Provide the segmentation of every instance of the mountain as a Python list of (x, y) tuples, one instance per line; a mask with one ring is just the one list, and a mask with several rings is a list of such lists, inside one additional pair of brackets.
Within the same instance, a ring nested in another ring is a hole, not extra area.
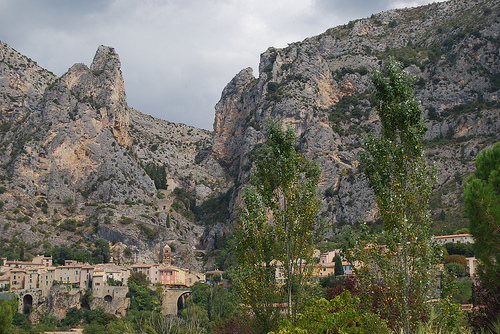
[(0, 255), (16, 258), (50, 250), (55, 246), (67, 245), (76, 251), (92, 252), (99, 238), (112, 242), (112, 256), (121, 262), (158, 261), (163, 245), (170, 244), (175, 264), (198, 270), (214, 267), (214, 257), (229, 235), (239, 197), (253, 167), (254, 151), (265, 138), (265, 121), (271, 116), (295, 127), (299, 136), (298, 151), (319, 160), (323, 171), (320, 185), (323, 201), (322, 217), (334, 227), (365, 221), (377, 222), (378, 216), (372, 194), (360, 169), (358, 156), (366, 133), (378, 131), (380, 125), (369, 98), (373, 90), (369, 74), (391, 56), (402, 62), (407, 70), (417, 77), (415, 93), (421, 100), (428, 129), (425, 143), (427, 158), (438, 167), (438, 183), (430, 203), (437, 233), (449, 233), (468, 225), (461, 204), (462, 184), (474, 168), (474, 161), (478, 152), (498, 141), (500, 118), (499, 1), (477, 0), (454, 0), (420, 7), (387, 11), (337, 27), (282, 49), (270, 48), (262, 54), (257, 79), (249, 68), (238, 73), (224, 89), (216, 106), (213, 132), (153, 118), (127, 106), (119, 57), (112, 47), (99, 46), (91, 65), (76, 64), (59, 78), (2, 42), (0, 48), (0, 226), (3, 233)]
[(292, 125), (300, 136), (298, 150), (320, 161), (323, 171), (320, 188), (323, 193), (324, 215), (332, 225), (350, 224), (362, 220), (372, 221), (378, 218), (371, 192), (359, 168), (358, 152), (362, 150), (363, 136), (379, 129), (380, 125), (369, 98), (373, 90), (369, 74), (391, 56), (403, 63), (406, 69), (417, 77), (415, 93), (421, 100), (428, 130), (425, 138), (427, 157), (438, 168), (438, 185), (430, 204), (436, 220), (435, 228), (437, 232), (451, 233), (455, 228), (467, 226), (461, 203), (461, 184), (473, 170), (475, 157), (479, 151), (499, 140), (499, 111), (500, 67), (498, 51), (499, 43), (499, 1), (470, 1), (456, 0), (407, 9), (390, 10), (340, 26), (282, 49), (270, 48), (261, 55), (258, 78), (254, 77), (251, 69), (244, 69), (226, 86), (216, 107), (213, 148), (214, 155), (225, 162), (238, 176), (237, 182), (243, 185), (252, 169), (252, 151), (264, 138), (263, 130), (267, 118), (274, 117)]
[[(75, 64), (60, 79), (3, 43), (0, 47), (1, 92), (0, 105), (2, 111), (1, 126), (0, 177), (2, 181), (1, 196), (4, 248), (12, 247), (14, 253), (20, 252), (19, 239), (25, 242), (30, 252), (40, 252), (55, 245), (72, 245), (77, 249), (92, 250), (91, 242), (101, 238), (117, 243), (115, 255), (123, 261), (158, 261), (160, 249), (168, 242), (177, 249), (177, 264), (201, 269), (201, 262), (195, 259), (195, 251), (205, 228), (193, 222), (193, 217), (181, 214), (187, 192), (176, 202), (177, 210), (171, 210), (176, 188), (189, 190), (189, 196), (201, 201), (225, 191), (230, 187), (224, 170), (210, 155), (211, 135), (208, 131), (155, 119), (131, 108), (127, 105), (119, 58), (113, 48), (102, 46), (98, 48), (90, 68), (83, 64)], [(161, 183), (157, 188), (153, 179)]]

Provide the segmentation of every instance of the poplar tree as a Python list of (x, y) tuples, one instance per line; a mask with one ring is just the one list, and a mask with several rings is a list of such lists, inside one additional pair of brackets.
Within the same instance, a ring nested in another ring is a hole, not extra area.
[[(317, 187), (321, 173), (320, 167), (314, 162), (298, 153), (295, 146), (297, 138), (293, 129), (289, 128), (285, 130), (279, 122), (269, 121), (267, 127), (267, 139), (260, 148), (255, 159), (255, 172), (251, 178), (251, 184), (244, 191), (244, 207), (239, 210), (238, 226), (235, 232), (238, 264), (236, 271), (235, 287), (243, 302), (252, 308), (256, 316), (264, 308), (261, 314), (266, 314), (270, 322), (279, 317), (270, 303), (287, 303), (288, 317), (292, 324), (304, 303), (304, 289), (312, 274), (314, 248), (317, 229), (316, 225), (321, 203), (317, 193)], [(275, 277), (277, 273), (281, 273), (282, 277)]]
[(418, 322), (426, 318), (427, 312), (426, 303), (432, 277), (436, 275), (432, 270), (437, 260), (436, 249), (432, 245), (430, 231), (431, 218), (429, 213), (428, 204), (434, 182), (434, 172), (427, 164), (424, 154), (422, 140), (426, 130), (422, 117), (420, 102), (413, 96), (414, 76), (402, 70), (402, 65), (391, 58), (386, 64), (383, 72), (375, 70), (372, 79), (375, 89), (374, 104), (381, 123), (380, 135), (370, 135), (365, 141), (365, 152), (361, 156), (362, 165), (369, 184), (373, 188), (380, 217), (383, 221), (383, 237), (385, 245), (377, 245), (375, 238), (365, 233), (355, 239), (346, 252), (355, 269), (360, 281), (359, 288), (366, 302), (384, 317), (388, 319), (391, 326), (406, 333), (410, 333)]

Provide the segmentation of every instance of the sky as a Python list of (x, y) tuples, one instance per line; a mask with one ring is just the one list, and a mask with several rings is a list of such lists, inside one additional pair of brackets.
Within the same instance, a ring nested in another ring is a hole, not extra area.
[(320, 34), (330, 28), (347, 23), (351, 20), (369, 17), (375, 13), (396, 8), (413, 7), (434, 2), (433, 0), (0, 0), (0, 39), (41, 66), (61, 77), (74, 63), (84, 63), (89, 67), (99, 45), (113, 46), (120, 57), (128, 104), (143, 113), (172, 122), (185, 124), (209, 130), (213, 129), (214, 109), (224, 87), (242, 69), (252, 67), (257, 78), (260, 54), (270, 47), (282, 48), (289, 44)]

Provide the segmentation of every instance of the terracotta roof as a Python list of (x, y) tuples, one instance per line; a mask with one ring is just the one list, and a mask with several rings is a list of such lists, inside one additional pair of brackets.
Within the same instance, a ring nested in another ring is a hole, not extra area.
[(471, 237), (474, 235), (470, 234), (458, 234), (454, 235), (450, 235), (438, 236), (433, 237), (436, 239), (450, 238), (457, 237)]

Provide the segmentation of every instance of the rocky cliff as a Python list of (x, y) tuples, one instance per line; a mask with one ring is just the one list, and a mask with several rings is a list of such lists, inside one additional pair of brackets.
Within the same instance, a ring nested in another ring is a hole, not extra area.
[[(130, 108), (127, 104), (119, 58), (113, 48), (102, 46), (98, 48), (90, 68), (83, 64), (75, 64), (59, 79), (3, 43), (0, 47), (2, 58), (0, 65), (1, 148), (0, 152), (1, 202), (3, 213), (0, 218), (4, 233), (4, 246), (13, 249), (13, 256), (19, 256), (18, 238), (26, 242), (31, 253), (45, 251), (52, 246), (68, 244), (91, 252), (92, 242), (100, 238), (120, 244), (113, 246), (115, 260), (123, 261), (158, 261), (161, 249), (168, 242), (175, 248), (174, 257), (175, 264), (200, 270), (202, 262), (195, 258), (196, 250), (205, 239), (201, 240), (205, 230), (203, 225), (197, 224), (189, 208), (190, 203), (200, 204), (207, 199), (227, 191), (231, 185), (223, 168), (211, 156), (211, 133), (181, 124), (175, 124), (150, 117)], [(164, 186), (156, 186), (152, 171), (162, 171)]]
[(332, 224), (353, 223), (360, 220), (373, 221), (377, 216), (371, 192), (359, 168), (358, 153), (362, 148), (363, 136), (378, 129), (379, 123), (370, 102), (370, 95), (373, 89), (369, 74), (391, 55), (403, 63), (406, 69), (417, 77), (415, 94), (421, 99), (428, 129), (426, 136), (426, 149), (429, 160), (437, 166), (439, 182), (431, 204), (439, 227), (444, 232), (452, 232), (458, 225), (448, 226), (452, 220), (462, 226), (467, 226), (460, 207), (461, 181), (472, 171), (475, 157), (479, 151), (498, 140), (499, 118), (500, 60), (498, 55), (500, 26), (499, 13), (499, 1), (465, 1), (461, 0), (434, 4), (416, 8), (387, 11), (331, 29), (320, 35), (292, 44), (282, 49), (270, 48), (261, 55), (258, 78), (254, 77), (251, 69), (243, 69), (226, 87), (215, 109), (213, 155), (224, 161), (237, 173), (239, 183), (245, 183), (252, 168), (251, 152), (264, 138), (265, 120), (271, 116), (295, 127), (300, 139), (298, 146), (301, 152), (320, 161), (323, 171), (320, 188), (323, 193), (324, 214)]
[(205, 254), (223, 245), (233, 221), (237, 199), (253, 168), (252, 153), (264, 139), (266, 118), (275, 117), (295, 128), (299, 136), (298, 151), (319, 160), (323, 171), (320, 186), (323, 202), (322, 216), (335, 227), (363, 220), (376, 221), (377, 215), (372, 195), (360, 170), (358, 155), (363, 146), (363, 136), (380, 128), (370, 101), (372, 89), (370, 73), (391, 56), (402, 62), (407, 70), (417, 77), (415, 94), (421, 99), (427, 124), (426, 149), (428, 159), (438, 167), (439, 181), (431, 202), (437, 232), (450, 233), (467, 224), (462, 212), (460, 195), (463, 180), (471, 173), (477, 152), (498, 140), (500, 79), (499, 40), (500, 25), (499, 0), (455, 0), (421, 7), (387, 11), (337, 27), (282, 49), (271, 48), (262, 54), (257, 78), (250, 69), (243, 69), (224, 89), (216, 106), (213, 132), (153, 118), (128, 106), (118, 56), (112, 47), (99, 46), (91, 66), (76, 64), (59, 78), (3, 43), (0, 47), (0, 228), (3, 233), (0, 254), (12, 258), (27, 257), (62, 244), (90, 255), (98, 238), (112, 242), (112, 260), (121, 262), (158, 261), (164, 244), (172, 246), (174, 264), (198, 270), (212, 266)]

